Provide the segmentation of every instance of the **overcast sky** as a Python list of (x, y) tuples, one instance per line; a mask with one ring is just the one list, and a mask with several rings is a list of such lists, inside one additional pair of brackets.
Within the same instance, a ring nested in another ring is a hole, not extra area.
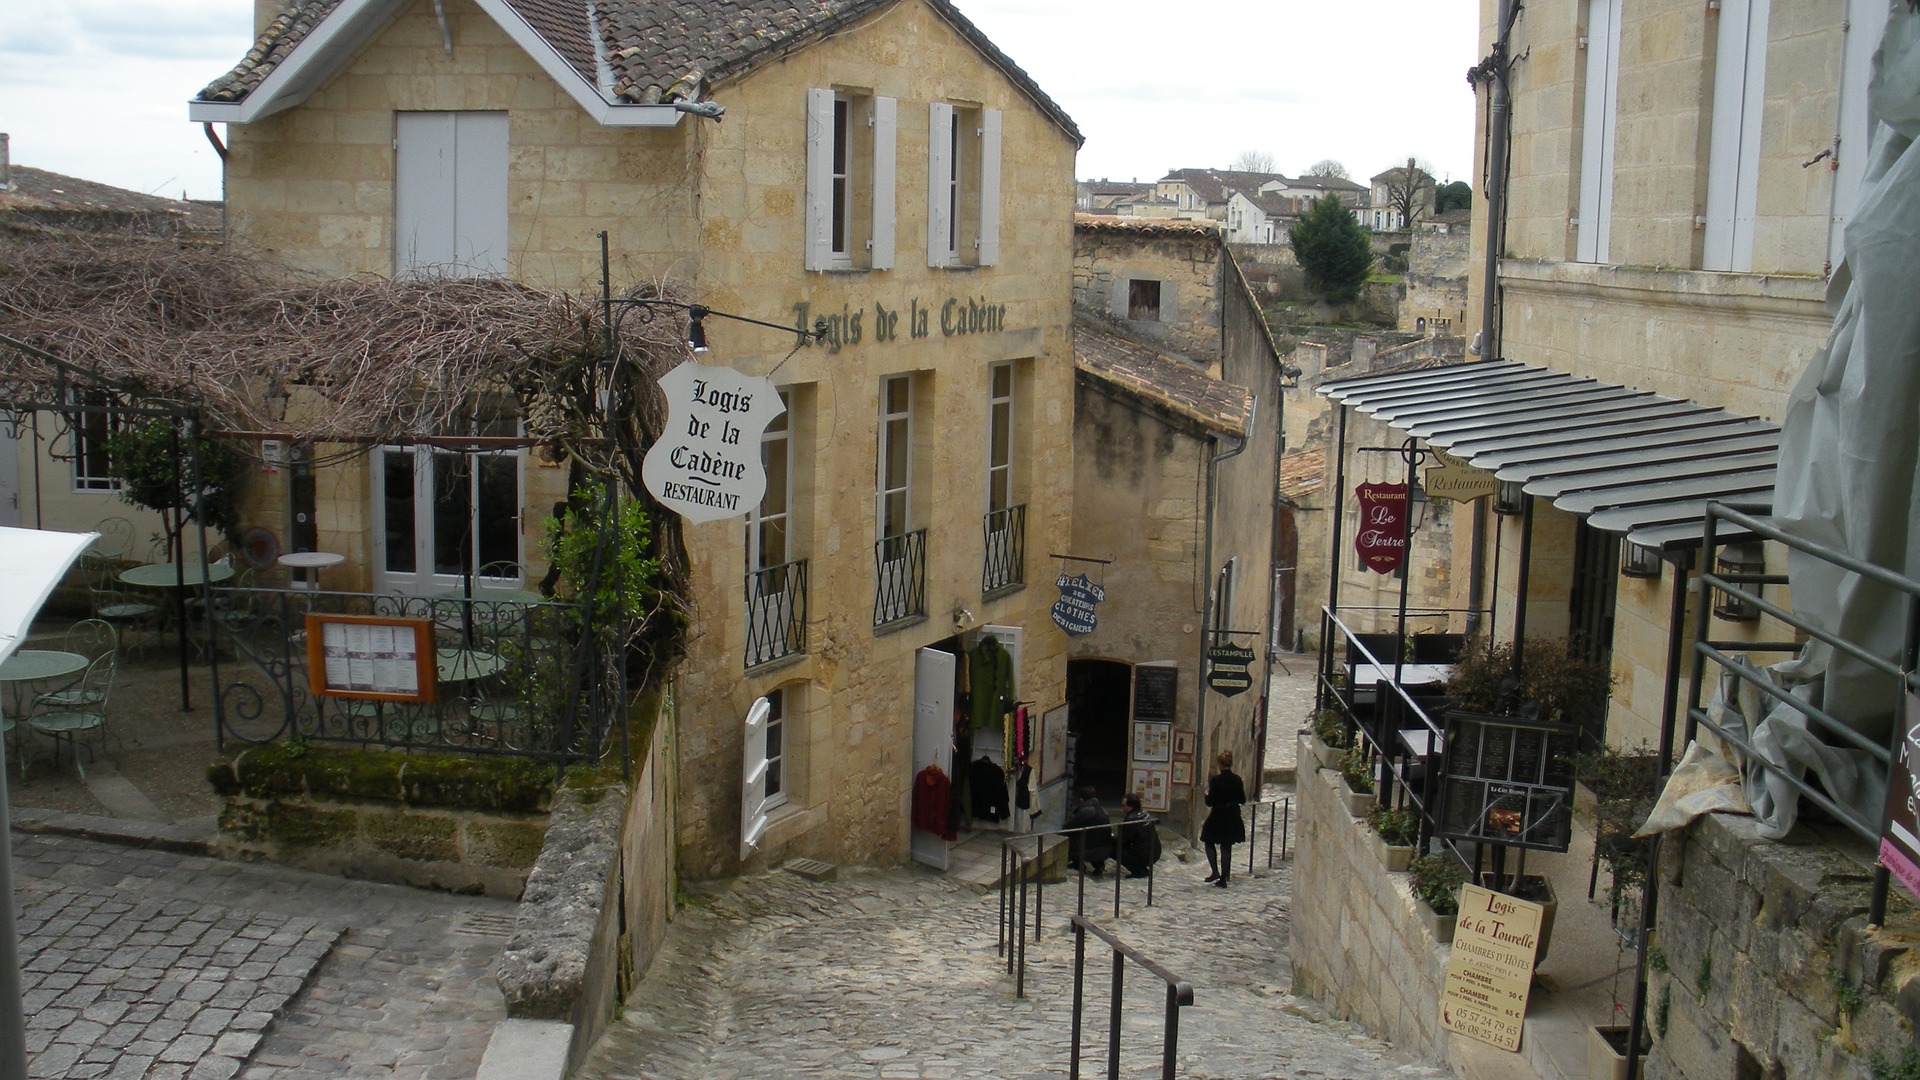
[[(955, 0), (956, 4), (1075, 118), (1086, 138), (1077, 169), (1079, 177), (1152, 180), (1177, 167), (1227, 167), (1243, 150), (1269, 153), (1278, 171), (1296, 175), (1321, 158), (1336, 158), (1361, 180), (1413, 154), (1444, 177), (1471, 181), (1474, 99), (1464, 76), (1476, 59), (1476, 0), (1369, 0), (1352, 4), (1283, 0), (1190, 0), (1175, 4), (1132, 0)], [(186, 100), (242, 57), (251, 43), (251, 0), (0, 0), (0, 131), (11, 133), (13, 162), (156, 194), (219, 197), (220, 163), (198, 126), (186, 120)]]

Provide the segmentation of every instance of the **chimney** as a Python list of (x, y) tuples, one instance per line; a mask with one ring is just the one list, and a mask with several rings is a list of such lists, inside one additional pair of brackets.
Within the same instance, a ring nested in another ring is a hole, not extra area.
[(0, 131), (0, 191), (11, 190), (10, 177), (10, 136), (6, 133)]

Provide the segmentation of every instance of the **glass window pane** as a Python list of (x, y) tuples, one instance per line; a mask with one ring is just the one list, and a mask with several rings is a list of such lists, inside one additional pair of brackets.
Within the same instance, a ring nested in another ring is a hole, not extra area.
[(1010, 462), (1010, 443), (1011, 409), (1010, 404), (1002, 402), (994, 405), (991, 411), (990, 462), (996, 466), (1003, 466)]
[(989, 509), (996, 512), (1007, 509), (1010, 505), (1010, 474), (1004, 470), (995, 470), (990, 475)]
[(381, 477), (383, 490), (385, 571), (397, 573), (416, 572), (415, 543), (414, 457), (411, 451), (383, 451)]
[(908, 410), (909, 404), (910, 382), (906, 377), (894, 377), (887, 380), (885, 386), (885, 400), (884, 411), (890, 414), (902, 414)]
[(907, 485), (908, 455), (907, 422), (903, 420), (892, 420), (887, 423), (885, 432), (886, 444), (884, 487), (889, 490), (903, 488)]
[(883, 536), (900, 536), (906, 532), (906, 495), (904, 491), (886, 494), (883, 501)]
[(479, 459), (479, 513), (476, 527), (480, 541), (479, 565), (502, 562), (516, 564), (520, 562), (518, 514), (519, 510), (518, 459), (513, 455), (488, 455)]
[(788, 507), (788, 443), (784, 440), (766, 442), (763, 446), (763, 463), (766, 470), (766, 488), (759, 511), (763, 517), (784, 514)]
[(472, 513), (471, 482), (466, 455), (436, 452), (433, 456), (433, 500), (432, 511), (433, 571), (438, 574), (461, 575), (470, 569)]
[(758, 546), (759, 550), (759, 565), (754, 569), (764, 569), (787, 562), (786, 521), (782, 519), (762, 520), (759, 524)]
[(990, 394), (995, 397), (1009, 397), (1012, 392), (1012, 368), (1010, 364), (1002, 364), (992, 367)]

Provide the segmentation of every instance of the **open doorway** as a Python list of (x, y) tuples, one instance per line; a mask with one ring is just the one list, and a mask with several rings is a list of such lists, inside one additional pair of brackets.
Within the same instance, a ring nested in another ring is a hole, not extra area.
[(1092, 785), (1101, 801), (1116, 805), (1126, 791), (1129, 746), (1128, 741), (1133, 666), (1125, 662), (1097, 659), (1068, 660), (1067, 669), (1067, 698), (1069, 705), (1069, 730), (1073, 743), (1074, 786)]

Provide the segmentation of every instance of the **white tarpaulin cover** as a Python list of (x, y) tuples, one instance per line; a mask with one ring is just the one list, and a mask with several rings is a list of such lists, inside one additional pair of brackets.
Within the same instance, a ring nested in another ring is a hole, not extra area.
[[(1905, 3), (1892, 3), (1868, 91), (1870, 148), (1856, 212), (1844, 228), (1844, 255), (1827, 292), (1835, 320), (1825, 349), (1816, 354), (1790, 398), (1782, 432), (1773, 515), (1780, 527), (1801, 538), (1847, 552), (1860, 559), (1913, 577), (1920, 576), (1920, 526), (1912, 518), (1920, 504), (1920, 286), (1920, 51), (1920, 17)], [(1824, 562), (1796, 555), (1789, 564), (1793, 608), (1829, 631), (1893, 660), (1902, 649), (1904, 599)], [(1825, 709), (1875, 741), (1886, 742), (1899, 700), (1898, 685), (1815, 643), (1796, 662), (1795, 678), (1824, 673), (1816, 699)], [(1769, 734), (1772, 723), (1806, 727), (1798, 712), (1775, 708), (1754, 730), (1779, 764), (1813, 770), (1827, 792), (1871, 821), (1880, 819), (1879, 795), (1855, 779), (1872, 771), (1849, 759), (1866, 755), (1822, 747), (1803, 731)], [(1792, 827), (1797, 800), (1790, 795), (1754, 809), (1765, 825), (1780, 834)]]
[(95, 533), (71, 533), (0, 527), (0, 662), (12, 655), (26, 635), (29, 625), (68, 568), (97, 537)]

